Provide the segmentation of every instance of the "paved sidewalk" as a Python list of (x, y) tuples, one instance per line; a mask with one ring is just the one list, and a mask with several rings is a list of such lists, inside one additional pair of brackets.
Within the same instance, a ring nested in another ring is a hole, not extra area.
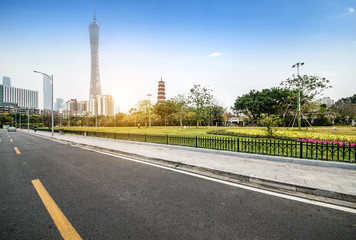
[[(55, 132), (54, 139), (97, 148), (144, 157), (148, 159), (174, 163), (178, 166), (186, 167), (237, 180), (241, 182), (256, 184), (277, 189), (283, 189), (292, 192), (296, 192), (310, 194), (335, 199), (349, 201), (356, 209), (356, 164), (339, 163), (278, 157), (264, 156), (204, 149), (199, 149), (167, 145), (126, 141), (100, 138), (88, 137), (67, 134), (61, 135)], [(50, 132), (38, 131), (35, 133), (31, 130), (30, 133), (45, 137), (52, 137)], [(21, 132), (28, 133), (26, 129)]]

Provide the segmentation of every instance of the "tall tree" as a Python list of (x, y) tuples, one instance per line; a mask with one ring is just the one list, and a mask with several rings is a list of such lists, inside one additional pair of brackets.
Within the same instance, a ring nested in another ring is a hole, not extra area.
[(213, 97), (211, 93), (213, 91), (209, 89), (195, 84), (194, 83), (194, 87), (190, 89), (189, 99), (189, 103), (191, 104), (195, 107), (195, 111), (196, 127), (199, 128), (200, 123), (203, 118), (207, 116), (207, 110), (208, 112), (207, 106), (209, 106), (212, 102)]
[(306, 75), (302, 76), (298, 75), (298, 76), (293, 75), (293, 78), (289, 78), (281, 83), (281, 86), (289, 89), (298, 91), (298, 102), (297, 106), (298, 110), (298, 128), (301, 129), (301, 105), (303, 102), (303, 100), (312, 101), (316, 95), (320, 94), (325, 90), (331, 88), (329, 84), (330, 81), (324, 78), (323, 78), (316, 76), (311, 76)]
[(183, 125), (183, 120), (187, 118), (186, 117), (188, 113), (188, 102), (189, 102), (185, 94), (178, 94), (178, 95), (172, 98), (171, 101), (173, 101), (175, 104), (176, 110), (174, 114), (173, 112), (173, 118), (177, 121), (179, 121), (181, 128)]

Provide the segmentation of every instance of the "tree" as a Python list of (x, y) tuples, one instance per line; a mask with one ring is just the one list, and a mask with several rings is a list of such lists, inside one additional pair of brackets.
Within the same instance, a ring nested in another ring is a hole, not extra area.
[(171, 101), (172, 100), (167, 100), (167, 101), (159, 103), (153, 106), (153, 113), (157, 115), (160, 119), (161, 121), (166, 122), (167, 118), (173, 118), (173, 114), (177, 112), (178, 110), (176, 105), (175, 102)]
[(185, 94), (178, 94), (178, 95), (172, 98), (171, 101), (175, 102), (176, 112), (173, 113), (173, 118), (176, 120), (174, 121), (179, 121), (181, 128), (183, 125), (183, 120), (186, 119), (188, 112), (188, 102), (189, 102)]
[(352, 119), (356, 119), (356, 94), (352, 95), (354, 96), (339, 99), (335, 104), (333, 107), (338, 113), (340, 116), (336, 119), (334, 119), (338, 121), (336, 122), (340, 124), (345, 124), (350, 122)]
[(274, 88), (270, 89), (264, 89), (260, 91), (252, 90), (249, 93), (237, 98), (232, 109), (236, 114), (244, 114), (249, 118), (251, 122), (257, 122), (261, 118), (263, 114), (267, 116), (274, 115), (284, 118), (291, 112), (292, 106), (296, 103), (297, 99), (297, 95), (296, 91), (283, 88)]
[(212, 125), (216, 125), (224, 120), (224, 115), (225, 109), (221, 106), (217, 104), (214, 104), (209, 108), (210, 116), (212, 120)]
[(143, 121), (145, 125), (146, 128), (150, 116), (151, 110), (151, 104), (150, 100), (141, 100), (143, 101), (139, 101), (137, 105), (137, 112), (136, 112), (138, 117), (138, 121), (142, 123)]
[(200, 123), (202, 119), (202, 118), (207, 116), (207, 110), (208, 112), (207, 106), (211, 104), (213, 97), (211, 93), (213, 91), (207, 88), (199, 86), (201, 85), (195, 85), (194, 83), (194, 87), (190, 89), (189, 99), (189, 103), (193, 105), (195, 107), (195, 111), (196, 127), (199, 128)]
[(281, 83), (281, 86), (291, 90), (294, 90), (298, 91), (298, 127), (300, 130), (301, 126), (301, 110), (300, 110), (303, 99), (309, 100), (309, 101), (313, 100), (316, 95), (320, 94), (325, 90), (331, 88), (329, 84), (330, 81), (324, 78), (321, 78), (317, 76), (310, 76), (306, 75), (302, 76), (298, 75), (297, 77), (293, 74), (293, 78), (289, 78)]

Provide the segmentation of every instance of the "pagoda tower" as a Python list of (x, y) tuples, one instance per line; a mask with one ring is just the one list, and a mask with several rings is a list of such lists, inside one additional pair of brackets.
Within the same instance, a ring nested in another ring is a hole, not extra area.
[(157, 103), (160, 103), (165, 102), (166, 97), (165, 96), (165, 83), (162, 79), (162, 75), (161, 77), (161, 79), (158, 83), (158, 88)]

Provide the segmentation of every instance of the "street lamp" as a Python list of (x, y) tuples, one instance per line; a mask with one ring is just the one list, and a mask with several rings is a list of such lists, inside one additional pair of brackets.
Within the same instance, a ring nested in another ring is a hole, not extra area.
[(150, 96), (151, 98), (152, 94), (147, 94), (147, 95), (149, 98), (149, 110), (148, 108), (149, 112), (148, 111), (149, 115), (149, 127), (151, 127), (151, 123), (150, 112), (150, 106), (151, 102), (150, 101)]
[(29, 111), (30, 113), (29, 109), (29, 105), (28, 108), (28, 132), (29, 130)]
[(47, 77), (51, 80), (52, 86), (52, 99), (51, 103), (52, 111), (52, 136), (54, 136), (54, 125), (53, 110), (53, 75), (49, 75), (38, 71), (34, 71), (35, 73), (42, 74), (42, 75)]
[[(301, 130), (301, 108), (300, 91), (300, 87), (299, 85), (298, 92), (298, 129)], [(300, 77), (299, 72), (299, 67), (304, 65), (304, 63), (297, 63), (293, 65), (292, 68), (297, 68), (297, 75), (298, 79)]]

